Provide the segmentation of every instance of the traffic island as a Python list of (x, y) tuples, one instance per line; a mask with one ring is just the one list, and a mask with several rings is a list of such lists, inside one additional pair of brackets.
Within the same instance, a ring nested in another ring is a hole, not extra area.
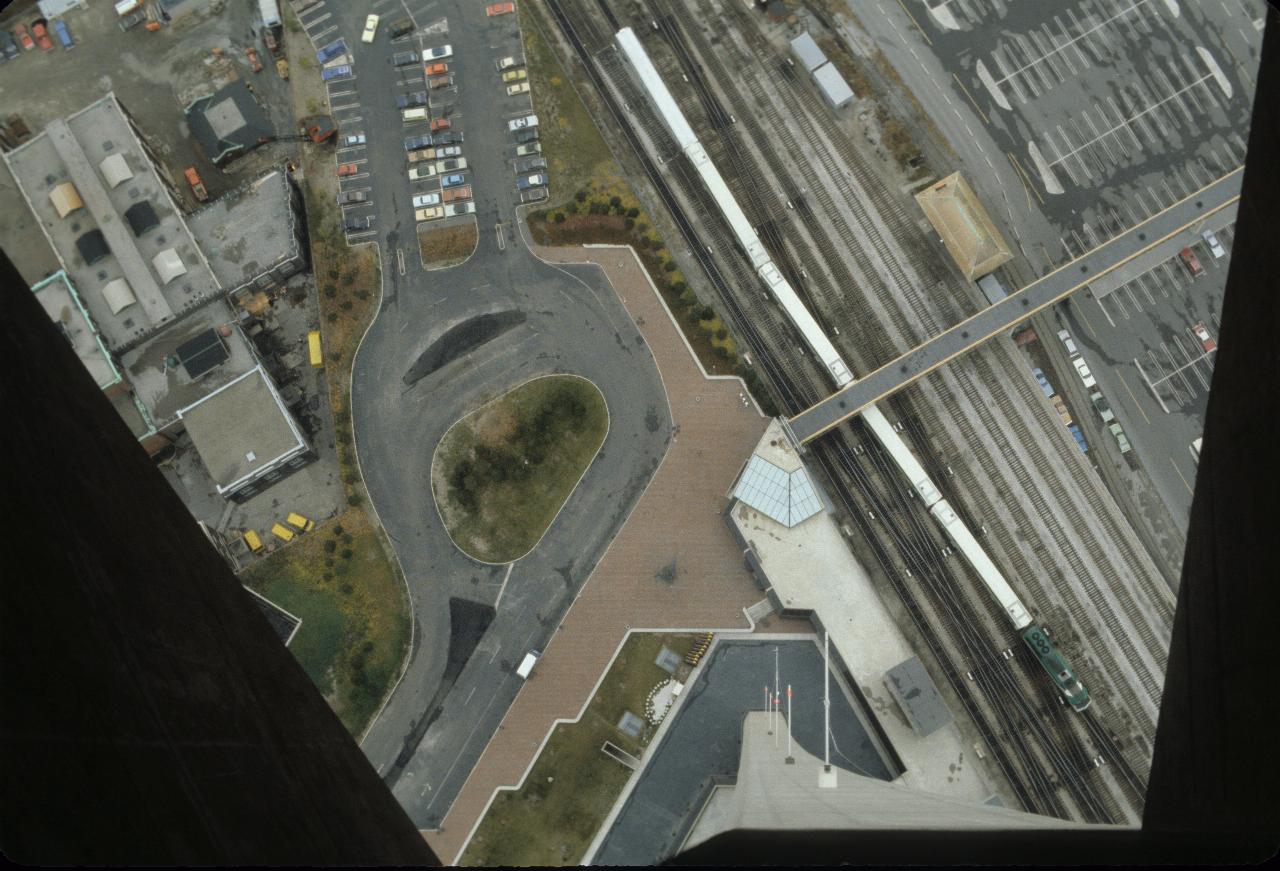
[(443, 269), (458, 265), (467, 260), (476, 248), (478, 240), (478, 229), (473, 219), (465, 223), (445, 226), (419, 225), (418, 238), (423, 266), (427, 269)]
[(600, 449), (608, 430), (608, 413), (603, 395), (591, 381), (572, 375), (544, 376), (516, 387), (455, 423), (440, 441), (432, 461), (431, 487), (443, 524), (456, 546), (473, 559), (492, 564), (509, 563), (527, 554), (537, 544)]

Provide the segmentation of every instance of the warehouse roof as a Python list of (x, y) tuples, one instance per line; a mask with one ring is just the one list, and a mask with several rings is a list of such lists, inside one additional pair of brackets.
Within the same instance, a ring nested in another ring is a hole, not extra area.
[(828, 59), (809, 33), (805, 31), (791, 41), (791, 49), (801, 63), (805, 68), (806, 72), (811, 72), (825, 63)]
[(262, 107), (257, 102), (245, 81), (237, 79), (213, 93), (196, 99), (184, 109), (191, 132), (211, 161), (220, 166), (261, 145), (264, 139), (275, 135), (275, 131)]
[(178, 413), (220, 493), (227, 492), (265, 467), (306, 448), (305, 440), (260, 365)]
[(886, 671), (885, 683), (915, 731), (922, 737), (926, 737), (952, 722), (955, 718), (940, 695), (934, 683), (917, 657), (913, 656)]
[(961, 175), (957, 172), (916, 194), (916, 199), (930, 223), (939, 234), (945, 246), (966, 279), (972, 281), (991, 272), (1012, 258), (1011, 251), (976, 195)]
[(284, 260), (298, 256), (299, 246), (294, 228), (298, 218), (291, 205), (292, 188), (284, 171), (274, 170), (207, 205), (189, 218), (191, 230), (210, 260), (210, 264), (220, 284), (229, 291), (252, 281)]

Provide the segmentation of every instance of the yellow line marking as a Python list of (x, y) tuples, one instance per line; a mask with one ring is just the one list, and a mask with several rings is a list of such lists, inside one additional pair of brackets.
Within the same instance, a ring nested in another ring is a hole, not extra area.
[(1034, 194), (1039, 202), (1043, 205), (1044, 201), (1039, 194), (1029, 176), (1021, 166), (1016, 156), (1011, 152), (1007, 152), (1008, 157), (1018, 174), (1020, 179), (1030, 194)]
[(964, 85), (957, 75), (953, 73), (953, 77), (965, 95), (982, 118), (985, 125), (990, 123), (988, 118), (978, 105), (968, 90)]
[(1117, 370), (1116, 373), (1125, 389), (1129, 394), (1134, 405), (1142, 416), (1147, 424), (1150, 424), (1151, 422), (1132, 391), (1122, 373)]
[(1077, 305), (1076, 307), (1076, 312), (1085, 324), (1087, 329), (1087, 334), (1090, 339), (1095, 338), (1095, 331), (1085, 313), (1083, 306)]
[[(1014, 323), (1022, 321), (1047, 308), (1092, 282), (1150, 251), (1195, 224), (1239, 201), (1240, 197), (1238, 192), (1211, 209), (1205, 210), (1193, 220), (1177, 227), (1162, 237), (1149, 242), (1127, 257), (1099, 271), (1084, 282), (1080, 282), (1022, 314)], [(916, 373), (909, 379), (899, 383), (864, 402), (854, 409), (844, 413), (827, 425), (802, 440), (806, 443), (820, 436), (844, 421), (851, 418), (868, 406), (920, 379), (972, 350), (1008, 328), (1010, 324), (1002, 323), (997, 329), (969, 340), (964, 347)], [(1004, 305), (1024, 295), (1029, 288), (1076, 264), (1083, 258), (1102, 247), (1116, 243), (1122, 237), (1186, 202), (1203, 195), (1204, 191), (1244, 171), (1240, 167), (1163, 209), (1142, 223), (1103, 243), (1051, 272), (996, 305)], [(818, 408), (880, 372), (901, 365), (903, 360), (940, 336), (959, 331), (962, 327), (983, 314), (984, 310), (973, 315), (878, 368), (867, 375), (836, 391), (790, 419), (793, 424)]]
[(901, 0), (897, 0), (898, 4), (907, 15), (908, 17), (915, 26), (930, 47), (932, 46), (932, 41), (922, 29), (919, 24)]
[(1193, 487), (1189, 484), (1181, 472), (1173, 458), (1171, 456), (1169, 460), (1175, 471), (1184, 484), (1190, 494), (1194, 495)]

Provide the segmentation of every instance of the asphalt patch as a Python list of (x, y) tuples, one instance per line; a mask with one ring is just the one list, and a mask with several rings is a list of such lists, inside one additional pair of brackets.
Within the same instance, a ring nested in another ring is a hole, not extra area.
[(418, 381), (526, 321), (526, 313), (519, 311), (507, 311), (481, 315), (467, 320), (449, 330), (424, 351), (403, 378), (404, 383), (411, 387)]

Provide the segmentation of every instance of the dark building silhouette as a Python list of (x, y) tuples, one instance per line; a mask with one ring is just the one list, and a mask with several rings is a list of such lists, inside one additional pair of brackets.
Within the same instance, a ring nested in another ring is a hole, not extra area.
[[(11, 861), (51, 864), (437, 864), (434, 857), (384, 784), (210, 544), (8, 262), (2, 257), (4, 317), (0, 319), (0, 477), (3, 481), (0, 598), (0, 847)], [(1280, 751), (1277, 747), (1276, 615), (1280, 612), (1280, 560), (1275, 555), (1280, 487), (1280, 322), (1275, 281), (1280, 210), (1277, 14), (1269, 12), (1241, 202), (1145, 819), (1139, 832), (930, 833), (730, 832), (675, 858), (675, 863), (1080, 863), (1261, 861), (1280, 844)]]

